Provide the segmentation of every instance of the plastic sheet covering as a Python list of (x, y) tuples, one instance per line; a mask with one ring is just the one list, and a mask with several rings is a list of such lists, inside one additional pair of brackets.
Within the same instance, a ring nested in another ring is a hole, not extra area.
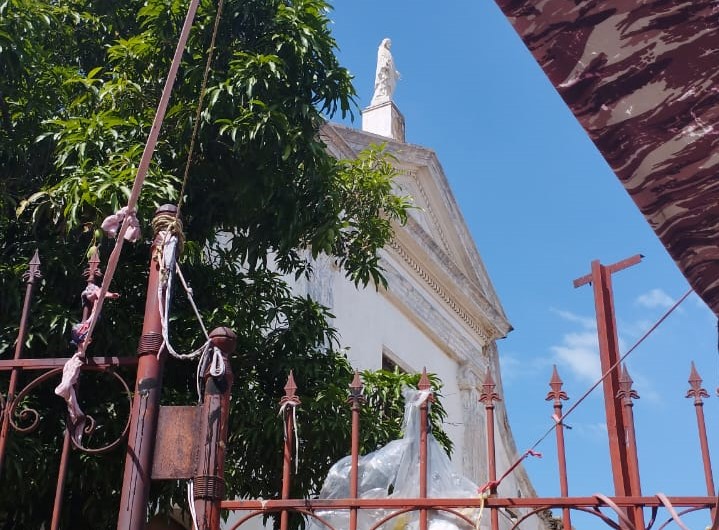
[[(377, 450), (359, 458), (358, 473), (358, 498), (395, 498), (410, 499), (419, 497), (420, 406), (428, 397), (428, 392), (406, 389), (404, 395), (406, 405), (403, 426), (404, 437), (391, 442)], [(427, 443), (427, 496), (431, 498), (477, 498), (478, 486), (468, 479), (454, 472), (448, 456), (432, 434), (428, 432)], [(319, 495), (323, 499), (345, 499), (350, 497), (350, 479), (351, 457), (347, 456), (335, 463), (330, 470)], [(448, 512), (429, 511), (429, 530), (463, 530), (474, 526)], [(399, 515), (380, 526), (380, 530), (415, 530), (419, 528), (419, 512), (415, 511)], [(391, 514), (394, 510), (379, 509), (373, 510), (363, 509), (358, 511), (357, 530), (370, 530), (383, 518)], [(349, 529), (349, 510), (324, 510), (317, 513), (337, 530)], [(480, 514), (478, 509), (458, 510), (476, 524)], [(312, 518), (307, 530), (326, 530), (323, 524)]]

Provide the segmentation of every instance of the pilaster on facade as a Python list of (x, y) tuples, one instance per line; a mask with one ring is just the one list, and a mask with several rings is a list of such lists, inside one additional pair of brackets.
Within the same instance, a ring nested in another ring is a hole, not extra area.
[(461, 398), (464, 428), (463, 439), (462, 469), (464, 474), (476, 483), (480, 483), (486, 477), (487, 459), (486, 461), (487, 448), (486, 431), (483, 408), (479, 402), (482, 379), (482, 373), (487, 370), (476, 359), (472, 359), (459, 366), (457, 378)]

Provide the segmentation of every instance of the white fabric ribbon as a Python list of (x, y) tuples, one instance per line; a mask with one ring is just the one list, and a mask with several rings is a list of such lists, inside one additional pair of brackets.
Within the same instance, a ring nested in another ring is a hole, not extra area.
[[(67, 403), (71, 426), (72, 435), (75, 441), (79, 445), (81, 441), (84, 424), (84, 414), (80, 407), (77, 399), (76, 388), (82, 366), (85, 362), (84, 345), (88, 325), (95, 317), (98, 302), (101, 288), (90, 282), (81, 294), (84, 304), (92, 304), (92, 310), (88, 318), (73, 328), (73, 340), (77, 340), (77, 350), (69, 360), (64, 365), (60, 384), (55, 389), (55, 394), (63, 398)], [(119, 298), (119, 294), (107, 292), (105, 298), (115, 299)]]
[(128, 227), (124, 236), (125, 240), (133, 243), (140, 239), (141, 234), (139, 222), (134, 211), (129, 211), (127, 205), (115, 213), (105, 218), (101, 226), (102, 229), (108, 237), (116, 238), (120, 228), (127, 217)]
[(79, 405), (77, 398), (75, 386), (78, 380), (81, 368), (84, 363), (80, 351), (76, 351), (76, 353), (64, 364), (61, 383), (55, 388), (55, 394), (63, 398), (67, 403), (71, 426), (68, 426), (72, 433), (74, 440), (79, 444), (81, 440), (82, 434), (84, 414)]
[(299, 440), (297, 427), (296, 412), (297, 404), (289, 400), (281, 405), (278, 415), (281, 415), (283, 419), (283, 423), (284, 439), (287, 440), (288, 434), (286, 421), (284, 420), (287, 407), (291, 407), (295, 447), (295, 456), (294, 460), (295, 466), (295, 474), (299, 473), (298, 472), (299, 444)]

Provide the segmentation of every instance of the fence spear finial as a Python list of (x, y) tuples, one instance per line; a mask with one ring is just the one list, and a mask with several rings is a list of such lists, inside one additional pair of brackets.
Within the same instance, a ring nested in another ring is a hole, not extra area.
[(22, 278), (29, 284), (34, 283), (34, 280), (41, 277), (40, 266), (39, 251), (36, 249), (32, 258), (29, 264), (28, 270), (24, 273)]
[(495, 391), (496, 387), (496, 384), (489, 368), (487, 368), (486, 374), (482, 386), (482, 390), (480, 394), (479, 401), (483, 403), (486, 408), (494, 408), (494, 401), (501, 401), (499, 394)]
[(633, 399), (639, 399), (639, 394), (632, 387), (634, 382), (629, 373), (625, 363), (623, 364), (621, 370), (619, 382), (619, 390), (616, 396), (621, 399), (624, 405), (631, 405)]
[(286, 383), (284, 387), (285, 394), (282, 398), (280, 402), (281, 406), (281, 411), (285, 409), (287, 405), (294, 406), (301, 404), (299, 397), (295, 394), (298, 388), (296, 384), (294, 379), (293, 370), (290, 370)]
[(566, 392), (562, 390), (563, 382), (558, 373), (557, 366), (553, 364), (553, 371), (551, 379), (549, 383), (551, 390), (547, 395), (545, 399), (547, 401), (554, 400), (554, 406), (561, 406), (561, 400), (569, 400)]
[(352, 404), (353, 408), (358, 405), (365, 400), (363, 396), (363, 384), (359, 372), (355, 370), (353, 379), (349, 386), (350, 394), (347, 400)]
[(708, 398), (709, 394), (706, 389), (702, 388), (702, 384), (703, 380), (696, 369), (694, 361), (692, 361), (690, 375), (688, 381), (690, 385), (690, 389), (687, 391), (686, 398), (694, 398), (694, 405), (703, 405), (703, 398)]

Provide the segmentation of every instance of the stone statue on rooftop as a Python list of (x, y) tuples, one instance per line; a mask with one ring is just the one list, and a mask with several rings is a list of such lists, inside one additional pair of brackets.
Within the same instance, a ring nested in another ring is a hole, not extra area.
[(390, 51), (391, 41), (389, 38), (385, 38), (381, 43), (378, 50), (376, 73), (374, 89), (374, 94), (370, 104), (371, 106), (390, 101), (395, 90), (397, 81), (400, 77), (400, 73), (396, 69), (392, 55)]

